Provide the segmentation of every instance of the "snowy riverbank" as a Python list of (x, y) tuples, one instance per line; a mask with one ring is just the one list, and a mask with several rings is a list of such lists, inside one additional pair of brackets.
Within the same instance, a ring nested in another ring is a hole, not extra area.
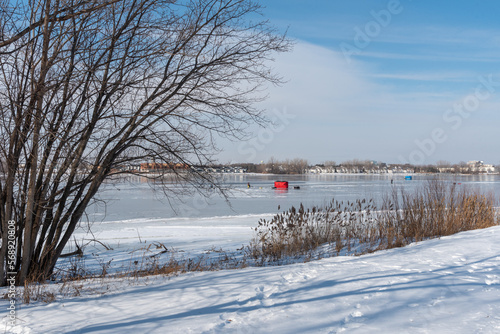
[(271, 333), (494, 333), (500, 332), (500, 226), (427, 241), (400, 248), (357, 257), (340, 257), (286, 266), (210, 272), (191, 273), (172, 278), (156, 277), (143, 278), (133, 282), (117, 279), (82, 282), (82, 296), (61, 298), (50, 304), (38, 302), (22, 306), (17, 312), (17, 328), (6, 328), (6, 319), (2, 318), (2, 329), (16, 333)]

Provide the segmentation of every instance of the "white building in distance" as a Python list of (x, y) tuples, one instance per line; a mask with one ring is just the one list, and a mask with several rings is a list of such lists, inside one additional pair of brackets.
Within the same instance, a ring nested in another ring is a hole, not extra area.
[(486, 173), (494, 173), (495, 171), (495, 167), (491, 164), (486, 164), (482, 161), (470, 161), (466, 163), (468, 167), (471, 172)]

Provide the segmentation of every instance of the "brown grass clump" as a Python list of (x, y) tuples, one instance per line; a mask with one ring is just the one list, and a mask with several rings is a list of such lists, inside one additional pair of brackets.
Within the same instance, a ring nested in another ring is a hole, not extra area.
[(277, 261), (290, 256), (304, 255), (324, 244), (331, 244), (338, 252), (346, 247), (350, 250), (360, 233), (360, 227), (366, 223), (374, 220), (374, 208), (373, 201), (360, 200), (345, 203), (333, 200), (324, 207), (315, 207), (306, 210), (301, 203), (299, 209), (293, 207), (287, 211), (275, 216), (270, 220), (261, 219), (258, 226), (255, 230), (257, 234), (255, 239), (248, 248), (247, 253), (250, 257), (261, 262)]
[(46, 289), (46, 285), (42, 284), (37, 281), (30, 281), (26, 280), (23, 287), (21, 297), (22, 295), (22, 301), (24, 304), (28, 304), (33, 301), (41, 301), (47, 303), (53, 302), (56, 298), (54, 292), (50, 291)]
[(221, 250), (212, 249), (206, 253), (215, 253), (219, 256), (213, 257), (206, 255), (201, 255), (195, 258), (178, 258), (175, 253), (171, 254), (170, 259), (166, 262), (160, 260), (156, 255), (148, 256), (145, 253), (140, 260), (135, 260), (130, 266), (117, 276), (135, 279), (146, 276), (153, 275), (159, 275), (172, 276), (188, 272), (207, 271), (213, 271), (225, 269), (235, 269), (247, 267), (246, 260), (233, 256), (235, 255)]

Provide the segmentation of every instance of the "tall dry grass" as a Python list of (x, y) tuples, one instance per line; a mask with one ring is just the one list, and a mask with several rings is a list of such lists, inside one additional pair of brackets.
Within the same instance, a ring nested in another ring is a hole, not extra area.
[(287, 211), (279, 214), (268, 220), (261, 220), (256, 230), (256, 237), (247, 249), (248, 256), (258, 263), (279, 262), (290, 257), (308, 255), (326, 245), (331, 255), (343, 253), (350, 254), (362, 254), (378, 250), (404, 246), (410, 243), (457, 233), (462, 231), (485, 228), (498, 224), (498, 214), (495, 208), (496, 200), (492, 194), (483, 194), (479, 191), (454, 184), (433, 180), (413, 192), (395, 189), (384, 197), (381, 205), (378, 209), (372, 200), (360, 200), (344, 203), (333, 200), (325, 206), (306, 209), (301, 205), (298, 209), (293, 207)]
[(338, 252), (345, 247), (351, 249), (356, 238), (361, 233), (360, 228), (375, 219), (375, 207), (372, 200), (360, 200), (345, 203), (333, 200), (323, 207), (315, 206), (308, 210), (301, 204), (299, 208), (292, 207), (287, 211), (275, 216), (270, 220), (261, 219), (255, 229), (257, 238), (249, 245), (247, 253), (250, 257), (261, 262), (274, 262), (290, 256), (304, 255), (326, 243), (333, 245)]

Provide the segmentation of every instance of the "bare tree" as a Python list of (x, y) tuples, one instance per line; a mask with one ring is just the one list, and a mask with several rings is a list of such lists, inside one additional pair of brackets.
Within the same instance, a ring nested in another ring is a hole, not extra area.
[(304, 159), (297, 158), (291, 159), (286, 159), (282, 161), (278, 160), (273, 157), (271, 157), (266, 164), (266, 172), (274, 174), (304, 174), (308, 166), (308, 161)]
[[(209, 164), (216, 149), (213, 139), (219, 136), (237, 139), (242, 136), (246, 124), (263, 121), (262, 113), (253, 106), (263, 98), (262, 83), (279, 83), (280, 79), (271, 72), (267, 64), (273, 53), (287, 51), (291, 43), (273, 30), (266, 21), (256, 21), (259, 5), (249, 0), (124, 0), (120, 1), (78, 0), (34, 0), (27, 2), (2, 1), (0, 49), (0, 162), (0, 192), (1, 248), (0, 283), (5, 284), (9, 273), (15, 273), (17, 284), (29, 279), (44, 280), (52, 274), (57, 260), (102, 183), (114, 175), (132, 172), (126, 166), (143, 162), (170, 163), (188, 166)], [(177, 175), (193, 182), (213, 182), (208, 176), (191, 169)]]
[(308, 166), (308, 160), (299, 158), (295, 158), (290, 160), (286, 159), (285, 163), (287, 167), (286, 170), (287, 173), (294, 174), (304, 174)]
[(447, 168), (451, 167), (451, 163), (448, 161), (444, 160), (440, 160), (436, 162), (436, 166), (438, 167)]
[(336, 162), (331, 160), (326, 160), (328, 161), (324, 161), (323, 164), (326, 167), (334, 167), (338, 164)]
[(281, 162), (280, 162), (272, 156), (272, 158), (271, 156), (266, 164), (266, 172), (273, 174), (277, 174), (280, 172), (280, 168)]

